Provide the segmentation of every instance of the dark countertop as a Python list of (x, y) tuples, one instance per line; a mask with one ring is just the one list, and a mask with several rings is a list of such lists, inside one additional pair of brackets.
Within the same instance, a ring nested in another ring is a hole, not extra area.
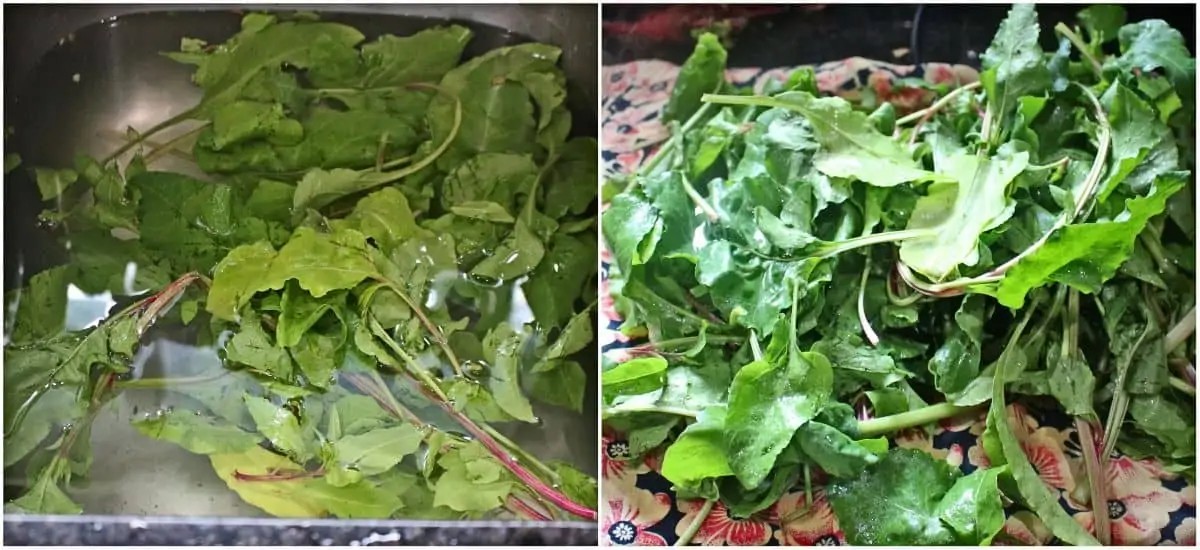
[(330, 546), (403, 545), (438, 546), (593, 546), (597, 545), (598, 531), (595, 524), (582, 522), (531, 523), (525, 522), (452, 522), (254, 519), (248, 518), (156, 518), (108, 516), (4, 516), (4, 545), (47, 545), (70, 546), (118, 545), (209, 546), (215, 545)]
[[(608, 65), (644, 59), (659, 59), (682, 64), (695, 45), (686, 27), (760, 11), (745, 18), (744, 26), (732, 33), (734, 44), (728, 55), (728, 67), (776, 67), (811, 64), (857, 56), (904, 64), (935, 62), (978, 65), (978, 55), (986, 50), (1010, 5), (916, 4), (897, 5), (877, 4), (782, 5), (758, 6), (743, 4), (726, 6), (628, 5), (607, 2), (602, 9), (602, 63)], [(1190, 49), (1195, 50), (1195, 6), (1189, 4), (1124, 4), (1129, 21), (1156, 18), (1165, 20), (1182, 33)], [(1057, 42), (1053, 27), (1058, 21), (1076, 25), (1076, 13), (1089, 4), (1038, 4), (1042, 47), (1053, 52)], [(902, 47), (911, 50), (897, 58), (894, 51)], [(691, 25), (678, 21), (691, 18)], [(630, 24), (641, 21), (636, 30)]]

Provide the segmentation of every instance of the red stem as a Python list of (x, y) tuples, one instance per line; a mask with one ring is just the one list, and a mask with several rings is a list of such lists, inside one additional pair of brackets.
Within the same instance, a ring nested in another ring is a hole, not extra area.
[(534, 508), (520, 498), (510, 494), (507, 500), (507, 503), (512, 511), (519, 515), (523, 515), (529, 519), (540, 521), (550, 521), (550, 518)]
[(325, 474), (323, 470), (319, 470), (311, 472), (306, 471), (292, 472), (285, 472), (275, 471), (265, 474), (245, 474), (235, 469), (233, 475), (238, 481), (249, 482), (262, 482), (283, 481), (321, 477)]
[(429, 390), (417, 380), (413, 379), (422, 392), (461, 425), (472, 437), (478, 441), (515, 476), (531, 489), (560, 508), (572, 514), (588, 520), (597, 520), (597, 512), (572, 501), (560, 492), (549, 486), (522, 466), (489, 434), (464, 415), (455, 410), (450, 404), (442, 401), (430, 394)]

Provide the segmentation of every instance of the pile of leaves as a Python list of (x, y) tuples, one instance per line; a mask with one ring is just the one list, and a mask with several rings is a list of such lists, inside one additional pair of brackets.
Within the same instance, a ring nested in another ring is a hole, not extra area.
[[(595, 518), (595, 479), (562, 462), (542, 463), (491, 426), (496, 423), (538, 423), (532, 400), (582, 413), (588, 374), (576, 359), (594, 348), (597, 144), (593, 138), (572, 138), (559, 48), (533, 43), (504, 47), (461, 61), (473, 33), (454, 25), (367, 41), (356, 28), (307, 16), (249, 14), (237, 35), (220, 45), (185, 38), (170, 58), (195, 66), (194, 81), (205, 93), (196, 107), (139, 135), (105, 161), (78, 155), (73, 169), (35, 169), (42, 198), (55, 204), (41, 218), (63, 234), (70, 262), (35, 275), (8, 299), (16, 313), (6, 327), (4, 437), (6, 480), (22, 490), (7, 497), (6, 512), (80, 514), (68, 494), (71, 483), (86, 475), (93, 458), (88, 443), (92, 419), (121, 394), (150, 388), (170, 394), (174, 405), (134, 420), (138, 432), (210, 457), (215, 472), (246, 501), (276, 516), (463, 519), (509, 512), (529, 519)], [(168, 365), (172, 378), (147, 378), (137, 371), (155, 338), (219, 351), (219, 360)], [(89, 294), (110, 293), (122, 307), (91, 327), (66, 327), (68, 286)], [(151, 168), (166, 153), (193, 159), (206, 180)], [(186, 120), (197, 129), (150, 149), (149, 137)]]
[[(665, 445), (662, 472), (681, 497), (719, 501), (738, 518), (766, 509), (793, 487), (824, 488), (848, 543), (889, 545), (988, 544), (1002, 528), (1006, 503), (1035, 512), (1059, 540), (1072, 544), (1108, 542), (1105, 464), (1114, 448), (1135, 457), (1155, 457), (1167, 470), (1195, 478), (1194, 187), (1195, 62), (1180, 33), (1159, 19), (1126, 24), (1123, 8), (1099, 5), (1078, 13), (1079, 27), (1057, 25), (1058, 49), (1043, 52), (1034, 5), (1013, 6), (983, 57), (980, 82), (956, 87), (926, 85), (939, 98), (927, 108), (905, 115), (886, 103), (869, 112), (840, 98), (819, 96), (812, 70), (801, 68), (760, 96), (724, 82), (725, 53), (715, 36), (702, 36), (680, 73), (663, 115), (673, 135), (636, 174), (607, 183), (603, 234), (614, 258), (610, 286), (626, 334), (650, 338), (619, 365), (606, 360), (602, 376), (605, 423), (627, 433), (634, 456)], [(1088, 487), (1073, 498), (1103, 507), (1093, 534), (1071, 519), (1031, 465), (1007, 420), (1006, 404), (1018, 398), (1033, 406), (1060, 408), (1075, 419), (1087, 465)], [(885, 436), (903, 429), (932, 429), (934, 422), (989, 407), (984, 444), (991, 466), (965, 475), (924, 453), (894, 448)]]

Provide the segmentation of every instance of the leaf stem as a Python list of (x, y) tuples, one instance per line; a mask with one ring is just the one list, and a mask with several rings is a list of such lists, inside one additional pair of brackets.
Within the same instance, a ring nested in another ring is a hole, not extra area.
[(176, 125), (195, 116), (200, 106), (198, 105), (181, 113), (161, 122), (144, 132), (139, 133), (137, 139), (131, 140), (123, 145), (99, 163), (105, 165), (119, 157), (138, 144), (143, 142), (150, 137), (166, 129)]
[(936, 234), (936, 228), (901, 230), (867, 235), (839, 241), (825, 243), (813, 257), (826, 258), (854, 249), (886, 243), (918, 238), (929, 237)]
[(144, 157), (144, 162), (148, 165), (163, 155), (168, 154), (175, 150), (175, 146), (189, 138), (199, 133), (210, 125), (208, 121), (197, 127), (174, 138), (162, 144), (158, 145)]
[(890, 416), (880, 417), (858, 422), (858, 427), (861, 437), (865, 438), (876, 437), (912, 427), (920, 426), (978, 409), (980, 405), (966, 407), (954, 405), (949, 403), (941, 403)]
[(880, 339), (878, 335), (874, 330), (866, 313), (865, 300), (866, 287), (868, 282), (871, 264), (871, 257), (867, 255), (860, 282), (857, 300), (857, 309), (860, 325), (869, 343), (873, 346), (878, 346)]
[(707, 499), (691, 523), (675, 542), (674, 546), (686, 546), (690, 545), (692, 540), (699, 531), (707, 517), (711, 512), (716, 502), (716, 499)]
[[(701, 337), (685, 337), (669, 339), (646, 343), (634, 347), (639, 348), (664, 350), (685, 347), (689, 347), (699, 341)], [(743, 341), (744, 337), (734, 336), (723, 336), (715, 335), (705, 337), (706, 343), (715, 344), (720, 344), (737, 343)]]
[(1085, 465), (1091, 497), (1091, 507), (1093, 512), (1095, 536), (1104, 547), (1111, 544), (1111, 526), (1108, 514), (1107, 483), (1105, 462), (1098, 452), (1091, 422), (1082, 416), (1075, 416), (1075, 422)]
[(960, 94), (979, 88), (982, 82), (976, 81), (957, 88), (949, 92), (929, 106), (923, 109), (909, 114), (895, 121), (896, 126), (900, 126), (931, 116), (947, 105)]
[(1102, 70), (1101, 65), (1097, 59), (1091, 54), (1080, 36), (1067, 26), (1065, 23), (1059, 22), (1054, 28), (1055, 31), (1065, 37), (1077, 48), (1081, 55), (1088, 63), (1097, 77), (1102, 77)]
[(1165, 352), (1169, 354), (1177, 348), (1195, 332), (1196, 326), (1196, 308), (1194, 305), (1174, 327), (1173, 326), (1164, 339), (1164, 344)]
[[(460, 377), (464, 375), (461, 365), (457, 357), (440, 328), (430, 320), (418, 303), (411, 297), (396, 283), (381, 276), (380, 279), (383, 284), (398, 295), (418, 318), (443, 352), (450, 363), (456, 375)], [(378, 330), (383, 331), (382, 326)]]
[(642, 406), (621, 406), (611, 410), (612, 414), (605, 413), (605, 417), (631, 413), (658, 413), (684, 417), (695, 419), (698, 418), (698, 412), (678, 407), (647, 405)]
[(1196, 397), (1196, 388), (1184, 380), (1174, 376), (1170, 376), (1168, 379), (1169, 384), (1176, 389), (1192, 397)]

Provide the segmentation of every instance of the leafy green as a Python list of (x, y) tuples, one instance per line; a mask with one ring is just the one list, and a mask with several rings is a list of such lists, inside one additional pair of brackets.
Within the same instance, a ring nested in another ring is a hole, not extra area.
[(701, 98), (704, 94), (716, 92), (725, 81), (725, 72), (727, 53), (717, 36), (711, 33), (704, 33), (699, 36), (695, 49), (679, 70), (670, 98), (663, 111), (663, 120), (667, 122), (688, 120), (701, 106)]
[[(493, 519), (506, 510), (519, 516), (596, 519), (595, 482), (586, 470), (540, 460), (489, 422), (538, 422), (532, 401), (568, 409), (568, 426), (586, 422), (596, 283), (596, 139), (572, 136), (566, 81), (555, 46), (531, 43), (480, 51), (467, 28), (446, 23), (405, 36), (366, 37), (356, 29), (309, 14), (289, 16), (248, 13), (237, 33), (219, 44), (187, 37), (166, 57), (189, 66), (203, 98), (194, 107), (149, 128), (130, 129), (128, 142), (103, 160), (79, 154), (67, 167), (33, 167), (29, 182), (47, 202), (40, 223), (61, 239), (64, 263), (25, 277), (7, 296), (5, 357), (5, 474), (15, 482), (6, 509), (12, 512), (81, 514), (68, 495), (91, 468), (91, 421), (124, 392), (157, 391), (163, 408), (132, 420), (137, 432), (208, 457), (214, 471), (241, 500), (280, 518)], [(157, 167), (166, 153), (189, 165), (171, 173)], [(152, 147), (150, 140), (169, 130), (182, 137)], [(544, 512), (524, 512), (515, 499), (536, 501)], [(148, 366), (170, 363), (159, 379)]]
[[(1031, 3), (1011, 7), (982, 58), (981, 82), (946, 86), (905, 81), (936, 96), (928, 107), (883, 100), (870, 91), (851, 99), (820, 97), (812, 69), (802, 69), (750, 91), (715, 79), (692, 105), (702, 67), (716, 67), (711, 38), (701, 38), (675, 84), (665, 118), (671, 134), (635, 172), (610, 176), (602, 232), (612, 259), (606, 284), (624, 337), (649, 339), (632, 344), (626, 361), (607, 365), (601, 377), (604, 423), (627, 436), (631, 457), (661, 451), (663, 473), (680, 497), (716, 502), (733, 518), (761, 513), (790, 491), (825, 489), (848, 543), (895, 545), (990, 545), (1010, 512), (1035, 514), (1056, 538), (1071, 545), (1097, 543), (1064, 510), (1058, 494), (1044, 485), (1007, 418), (1006, 404), (1032, 397), (1088, 424), (1104, 417), (1105, 451), (1088, 455), (1090, 477), (1098, 479), (1113, 449), (1158, 460), (1171, 471), (1194, 477), (1194, 406), (1186, 397), (1191, 383), (1173, 371), (1194, 357), (1189, 318), (1193, 313), (1194, 226), (1190, 113), (1194, 113), (1194, 61), (1180, 34), (1161, 21), (1128, 22), (1121, 6), (1095, 6), (1079, 12), (1077, 24), (1056, 25), (1057, 50), (1043, 52), (1040, 21)], [(890, 437), (908, 430), (924, 431), (990, 401), (988, 426), (980, 440), (993, 466), (968, 475), (919, 451), (888, 450)], [(1165, 351), (1165, 330), (1187, 341)]]

